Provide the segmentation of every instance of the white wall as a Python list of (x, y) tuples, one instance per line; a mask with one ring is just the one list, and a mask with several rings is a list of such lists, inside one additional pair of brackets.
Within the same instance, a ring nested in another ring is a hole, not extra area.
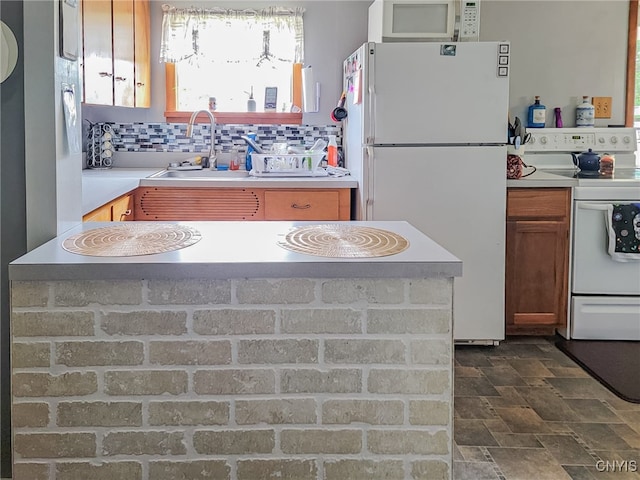
[[(512, 47), (510, 114), (526, 120), (526, 110), (535, 95), (540, 95), (547, 108), (548, 126), (553, 126), (553, 107), (561, 106), (565, 126), (575, 126), (575, 107), (582, 95), (613, 97), (611, 120), (597, 120), (597, 127), (624, 123), (628, 0), (481, 0), (481, 40), (510, 40)], [(300, 1), (294, 2), (275, 2), (279, 5), (302, 5), (305, 9), (305, 63), (314, 67), (314, 72), (321, 85), (321, 111), (315, 114), (305, 114), (304, 122), (310, 124), (330, 123), (329, 115), (341, 92), (342, 59), (367, 40), (367, 13), (370, 0), (335, 1), (331, 0)], [(224, 2), (177, 0), (152, 0), (152, 109), (85, 106), (83, 112), (92, 121), (164, 121), (164, 66), (158, 62), (162, 2), (182, 6), (226, 5), (238, 8), (273, 4), (273, 2), (228, 1)]]
[(624, 125), (625, 107), (627, 44), (627, 31), (629, 2), (625, 0), (568, 0), (562, 1), (540, 0), (481, 0), (481, 40), (507, 40), (511, 41), (510, 111), (512, 118), (516, 115), (526, 120), (526, 112), (535, 95), (541, 95), (541, 101), (547, 108), (547, 127), (554, 127), (553, 107), (561, 107), (565, 127), (575, 126), (575, 106), (582, 101), (582, 95), (613, 97), (612, 118), (596, 120), (596, 126)]

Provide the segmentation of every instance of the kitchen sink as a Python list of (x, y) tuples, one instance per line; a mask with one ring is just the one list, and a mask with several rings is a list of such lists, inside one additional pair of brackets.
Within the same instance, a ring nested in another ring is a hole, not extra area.
[(195, 178), (193, 179), (202, 178), (204, 179), (209, 178), (240, 178), (249, 176), (249, 172), (245, 170), (218, 170), (202, 169), (200, 170), (164, 170), (147, 177), (156, 179), (163, 178), (171, 179), (176, 178)]

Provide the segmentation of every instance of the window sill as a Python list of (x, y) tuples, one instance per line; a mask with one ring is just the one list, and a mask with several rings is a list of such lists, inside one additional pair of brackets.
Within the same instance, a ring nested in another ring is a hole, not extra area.
[[(214, 116), (217, 124), (285, 124), (302, 125), (302, 113), (261, 112), (214, 112)], [(177, 111), (165, 111), (165, 118), (168, 123), (188, 123), (193, 112)], [(204, 122), (208, 122), (208, 117), (204, 114), (200, 114), (196, 119), (196, 123)]]

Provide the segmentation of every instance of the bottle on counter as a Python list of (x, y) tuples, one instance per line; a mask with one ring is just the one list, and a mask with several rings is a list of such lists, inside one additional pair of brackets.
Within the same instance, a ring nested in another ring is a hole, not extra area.
[(327, 164), (334, 167), (338, 166), (338, 155), (336, 137), (335, 135), (329, 135), (329, 142), (327, 148)]
[(595, 123), (595, 108), (589, 101), (589, 96), (582, 96), (582, 103), (576, 107), (576, 127), (593, 127)]
[(256, 110), (256, 102), (253, 95), (253, 86), (251, 86), (249, 97), (247, 101), (247, 112), (255, 112)]
[(229, 166), (229, 170), (238, 170), (240, 164), (238, 150), (237, 148), (232, 148), (230, 154)]
[(600, 174), (605, 175), (611, 175), (614, 173), (615, 157), (610, 154), (606, 153), (601, 156), (600, 161)]
[(560, 107), (556, 107), (555, 109), (554, 107), (555, 119), (555, 127), (558, 128), (563, 128), (563, 123), (561, 113), (561, 109)]
[[(245, 158), (245, 167), (247, 171), (251, 171), (252, 167), (252, 160), (251, 155), (254, 150), (254, 149), (251, 145), (247, 145), (247, 148)], [(251, 140), (255, 141), (257, 137), (257, 133), (247, 133), (247, 138), (248, 136)]]
[(528, 111), (528, 127), (533, 128), (544, 128), (546, 121), (546, 107), (540, 103), (540, 97), (535, 95), (534, 100), (534, 104), (530, 105)]

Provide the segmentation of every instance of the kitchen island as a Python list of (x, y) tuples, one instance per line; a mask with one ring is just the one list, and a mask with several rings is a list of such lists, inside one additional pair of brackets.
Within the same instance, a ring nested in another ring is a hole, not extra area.
[(13, 426), (14, 480), (95, 478), (136, 480), (293, 478), (298, 479), (405, 478), (452, 479), (453, 425), (453, 384), (452, 297), (453, 278), (462, 274), (462, 262), (406, 222), (347, 222), (351, 225), (387, 230), (409, 241), (406, 251), (376, 258), (333, 258), (297, 253), (279, 245), (291, 229), (318, 222), (191, 222), (178, 224), (198, 231), (201, 239), (188, 247), (162, 253), (121, 257), (103, 257), (74, 254), (62, 248), (65, 238), (111, 224), (85, 223), (11, 263)]

